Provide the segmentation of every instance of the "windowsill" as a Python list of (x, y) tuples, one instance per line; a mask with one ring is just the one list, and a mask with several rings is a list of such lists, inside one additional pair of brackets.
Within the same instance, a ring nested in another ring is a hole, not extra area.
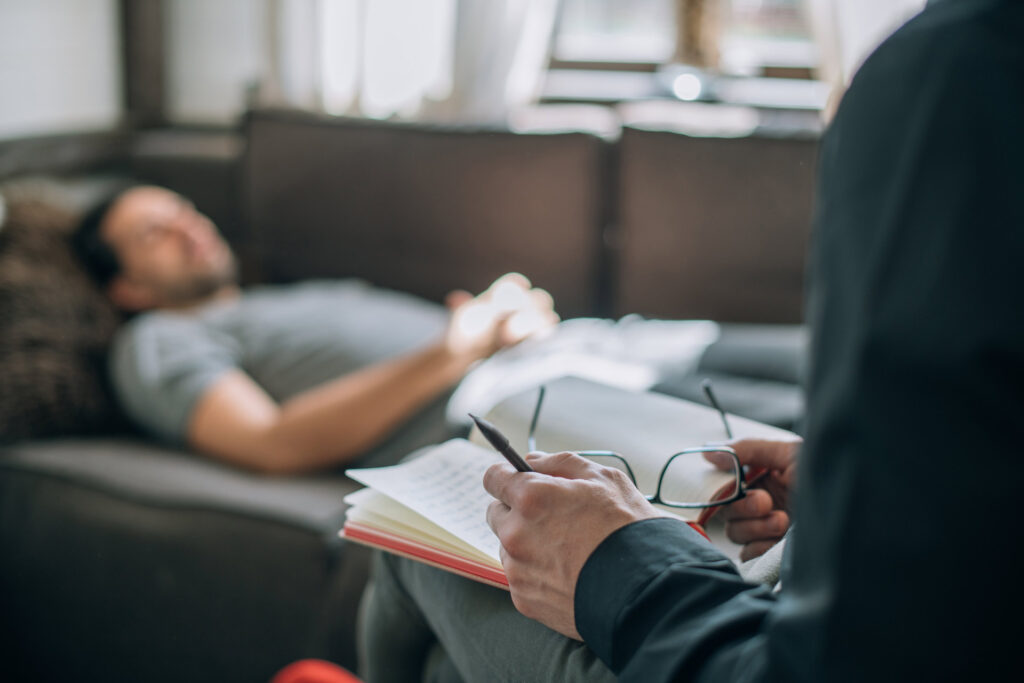
[[(649, 99), (675, 99), (666, 83), (658, 74), (638, 72), (564, 69), (550, 69), (541, 92), (541, 100), (545, 102), (610, 104)], [(821, 81), (800, 79), (721, 76), (713, 80), (714, 95), (713, 102), (766, 109), (805, 110), (819, 112), (826, 106), (830, 87)]]
[(823, 132), (821, 109), (827, 97), (827, 86), (821, 82), (792, 79), (721, 77), (715, 84), (719, 97), (712, 101), (686, 102), (671, 94), (663, 75), (637, 72), (569, 70), (551, 69), (540, 95), (542, 105), (600, 105), (610, 111), (613, 119), (628, 127), (673, 130), (692, 136), (707, 137), (739, 137), (750, 135), (773, 137), (815, 139)]

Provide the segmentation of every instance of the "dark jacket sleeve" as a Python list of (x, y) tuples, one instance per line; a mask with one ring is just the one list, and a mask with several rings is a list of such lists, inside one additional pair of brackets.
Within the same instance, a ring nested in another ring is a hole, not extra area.
[(822, 145), (807, 319), (813, 328), (807, 414), (792, 537), (792, 568), (777, 599), (739, 583), (735, 575), (680, 527), (665, 521), (637, 523), (614, 534), (588, 559), (577, 588), (577, 628), (601, 658), (627, 681), (836, 681), (981, 680), (988, 674), (1006, 677), (1019, 669), (1019, 617), (1024, 611), (1024, 592), (1020, 591), (1024, 441), (1024, 4), (1015, 0), (949, 0), (932, 5), (878, 49), (856, 76)]
[[(730, 561), (684, 523), (665, 518), (636, 522), (613, 533), (589, 558), (579, 578), (575, 599), (578, 629), (585, 640), (623, 681), (664, 681), (689, 678), (708, 656), (735, 648), (748, 649), (750, 636), (759, 632), (775, 600), (768, 587), (744, 584)], [(755, 663), (743, 656), (744, 666), (753, 671)]]

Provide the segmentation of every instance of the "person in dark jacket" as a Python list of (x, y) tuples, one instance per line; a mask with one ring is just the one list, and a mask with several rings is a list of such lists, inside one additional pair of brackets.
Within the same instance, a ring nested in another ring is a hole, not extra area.
[[(1020, 584), (1020, 483), (1024, 475), (1024, 278), (1019, 274), (1024, 252), (1024, 4), (1018, 0), (945, 0), (933, 3), (883, 44), (856, 74), (822, 143), (808, 312), (812, 341), (804, 444), (798, 457), (781, 446), (745, 447), (748, 459), (762, 458), (767, 447), (780, 467), (798, 459), (787, 562), (780, 592), (742, 582), (732, 564), (683, 524), (662, 517), (622, 478), (570, 454), (533, 457), (534, 475), (496, 465), (484, 483), (496, 498), (488, 517), (500, 540), (513, 603), (521, 613), (552, 628), (551, 642), (582, 644), (547, 674), (552, 681), (594, 656), (622, 681), (941, 681), (1013, 676), (1019, 665), (1017, 621), (1024, 608)], [(473, 638), (474, 621), (457, 633), (435, 629), (439, 644), (452, 652), (453, 669), (466, 676), (459, 648), (472, 649), (479, 660), (516, 646), (525, 671), (544, 666), (550, 649), (493, 637), (501, 607), (477, 615), (484, 638)], [(406, 566), (390, 578), (405, 582), (407, 600), (419, 598)], [(514, 662), (501, 672), (505, 680), (518, 680)]]

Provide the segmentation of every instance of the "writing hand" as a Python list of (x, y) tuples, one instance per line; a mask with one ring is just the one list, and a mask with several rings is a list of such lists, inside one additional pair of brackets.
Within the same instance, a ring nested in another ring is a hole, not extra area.
[(662, 515), (640, 493), (628, 478), (618, 470), (600, 466), (572, 453), (527, 455), (528, 462), (535, 471), (520, 473), (507, 464), (493, 465), (485, 474), (483, 487), (497, 499), (488, 508), (487, 521), (501, 542), (501, 560), (508, 578), (513, 602), (520, 612), (571, 638), (581, 640), (575, 626), (574, 595), (579, 574), (588, 557), (608, 535), (629, 523)]
[[(773, 441), (754, 439), (744, 439), (728, 443), (735, 450), (741, 464), (755, 469), (764, 467), (768, 472), (747, 493), (745, 497), (723, 508), (721, 514), (726, 521), (726, 534), (733, 542), (743, 545), (739, 558), (744, 561), (761, 555), (784, 536), (790, 525), (789, 496), (795, 485), (796, 460), (801, 441)], [(728, 467), (729, 463), (719, 462), (714, 453), (709, 453), (707, 458), (717, 465)]]

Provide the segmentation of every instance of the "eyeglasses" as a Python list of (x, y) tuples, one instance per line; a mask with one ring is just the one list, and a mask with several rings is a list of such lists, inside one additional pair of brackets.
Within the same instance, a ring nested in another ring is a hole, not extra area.
[[(648, 502), (674, 508), (698, 509), (726, 505), (746, 496), (746, 481), (744, 471), (734, 450), (727, 446), (703, 446), (681, 450), (669, 456), (658, 475), (657, 486), (653, 495), (644, 495)], [(729, 465), (723, 474), (731, 475), (728, 482), (719, 488), (712, 501), (694, 502), (692, 493), (687, 490), (686, 482), (692, 482), (694, 472), (706, 472), (709, 464), (703, 455), (717, 452)], [(638, 481), (626, 457), (612, 451), (588, 450), (576, 452), (599, 464), (623, 471), (636, 487)], [(535, 435), (547, 388), (541, 385), (528, 431), (528, 447), (531, 452), (537, 450)], [(702, 382), (702, 389), (710, 404), (719, 414), (727, 437), (732, 440), (733, 434), (726, 415), (715, 397), (710, 381), (706, 379)]]

